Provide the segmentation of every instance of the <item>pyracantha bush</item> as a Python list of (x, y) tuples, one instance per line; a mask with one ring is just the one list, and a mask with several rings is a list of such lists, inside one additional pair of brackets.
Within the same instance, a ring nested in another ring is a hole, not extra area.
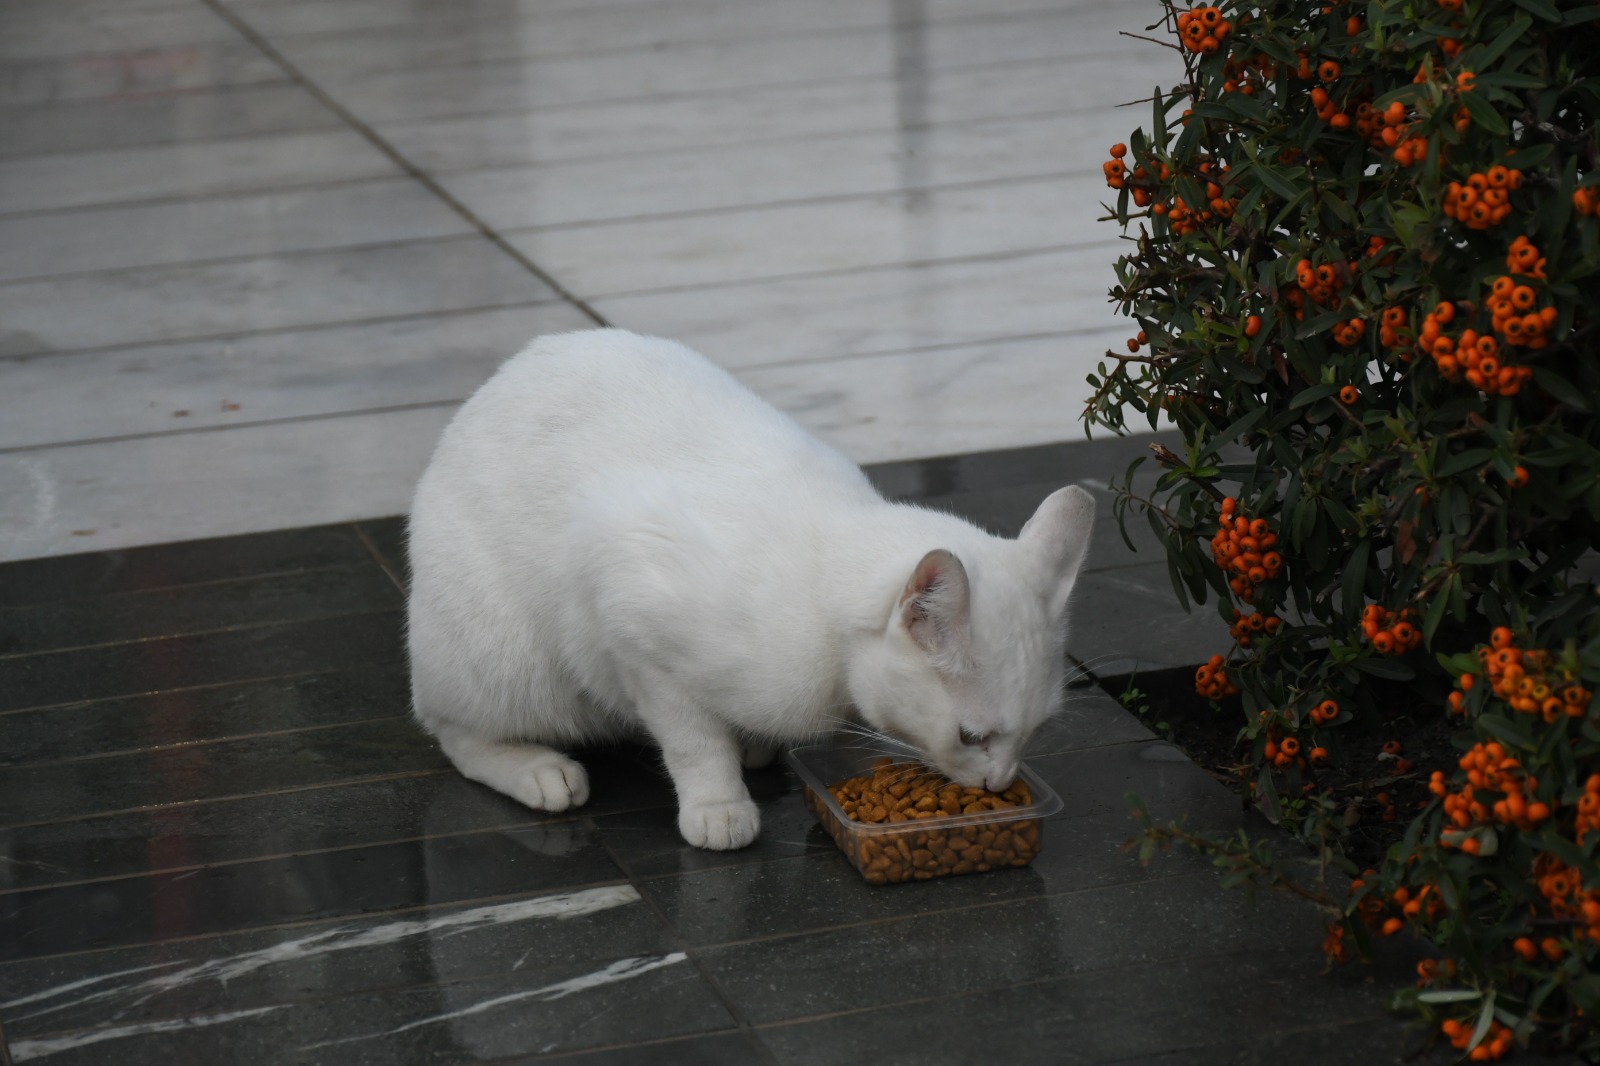
[[(1151, 125), (1111, 148), (1104, 172), (1132, 249), (1118, 262), (1114, 298), (1139, 332), (1094, 375), (1085, 420), (1121, 431), (1130, 412), (1181, 429), (1187, 454), (1160, 453), (1164, 471), (1151, 496), (1134, 496), (1132, 468), (1120, 486), (1119, 515), (1141, 506), (1166, 548), (1176, 594), (1203, 604), (1212, 593), (1235, 641), (1199, 669), (1197, 688), (1213, 700), (1239, 691), (1254, 799), (1266, 814), (1318, 845), (1354, 879), (1324, 948), (1339, 959), (1407, 929), (1434, 946), (1413, 988), (1395, 996), (1474, 1060), (1499, 1058), (1520, 1046), (1561, 1047), (1600, 1061), (1600, 719), (1600, 595), (1592, 562), (1600, 524), (1600, 279), (1600, 5), (1592, 0), (1403, 0), (1323, 6), (1273, 1), (1164, 11), (1187, 80), (1154, 95)], [(1382, 774), (1330, 786), (1352, 725), (1393, 713), (1395, 700), (1453, 726), (1458, 757), (1424, 766), (1386, 750)], [(1373, 804), (1409, 824), (1402, 839), (1366, 871), (1340, 857), (1353, 804)], [(1426, 783), (1422, 807), (1397, 811), (1386, 790)]]

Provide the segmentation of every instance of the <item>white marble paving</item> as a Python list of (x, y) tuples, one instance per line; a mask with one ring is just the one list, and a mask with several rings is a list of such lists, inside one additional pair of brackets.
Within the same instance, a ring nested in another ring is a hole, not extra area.
[(439, 183), (495, 228), (507, 230), (695, 211), (715, 211), (761, 204), (931, 188), (942, 185), (1061, 174), (1075, 169), (1097, 175), (1102, 160), (1086, 154), (1077, 138), (1103, 138), (1121, 126), (1117, 119), (1096, 111), (1086, 120), (1064, 115), (986, 120), (887, 134), (880, 132), (852, 133), (769, 143), (656, 153), (626, 160), (583, 160), (540, 167), (501, 168), (440, 175)]
[[(599, 3), (577, 8), (513, 2), (476, 5), (466, 31), (478, 37), (496, 36), (516, 42), (518, 55), (528, 58), (644, 47), (659, 48), (681, 43), (891, 28), (895, 25), (978, 15), (988, 17), (1090, 6), (1082, 0), (913, 0), (908, 4), (835, 0), (680, 0), (650, 5), (650, 18), (641, 18), (638, 6)], [(251, 8), (244, 16), (258, 31), (290, 40), (300, 35), (374, 36), (374, 31), (397, 28), (412, 34), (420, 24), (445, 35), (465, 25), (451, 5), (415, 8), (381, 0), (355, 0), (346, 3), (276, 4)]]
[(1095, 83), (1126, 69), (1129, 55), (1107, 52), (1063, 62), (1059, 57), (964, 66), (934, 72), (911, 89), (889, 73), (821, 82), (755, 87), (736, 93), (672, 95), (640, 100), (610, 101), (445, 118), (378, 123), (380, 133), (417, 165), (434, 172), (548, 163), (597, 157), (623, 158), (853, 132), (882, 131), (888, 133), (955, 122), (1084, 111), (1096, 107), (1102, 96)]
[[(1115, 5), (1099, 5), (1072, 12), (1051, 11), (1034, 15), (930, 22), (915, 36), (869, 31), (794, 39), (766, 38), (685, 44), (680, 47), (524, 60), (495, 60), (481, 56), (456, 65), (398, 69), (365, 75), (336, 56), (320, 62), (312, 51), (285, 41), (285, 55), (370, 122), (653, 97), (665, 94), (704, 93), (892, 73), (912, 80), (941, 67), (1056, 57), (1063, 62), (1112, 49), (1141, 57), (1117, 31), (1142, 25)], [(1150, 85), (1143, 77), (1131, 82), (1142, 95)], [(1157, 55), (1151, 60), (1173, 69), (1172, 59)], [(1144, 65), (1130, 58), (1131, 74)]]
[(217, 198), (182, 200), (0, 218), (0, 282), (56, 275), (344, 247), (472, 233), (469, 222), (409, 178), (387, 178), (372, 181)]
[(676, 289), (939, 260), (980, 257), (1024, 250), (1093, 244), (1103, 248), (1116, 233), (1080, 208), (1078, 183), (1061, 174), (1041, 178), (788, 205), (771, 206), (507, 233), (513, 244), (568, 285), (592, 299), (659, 289)]
[(372, 414), (342, 416), (290, 425), (247, 426), (223, 431), (0, 453), (0, 561), (300, 526), (312, 521), (335, 522), (402, 512), (430, 450), (454, 409), (451, 405)]
[[(277, 329), (425, 312), (511, 305), (554, 298), (550, 290), (511, 259), (475, 236), (189, 265), (138, 268), (0, 285), (0, 356), (21, 356), (213, 336), (249, 330)], [(73, 313), (91, 307), (94, 314)]]
[(1105, 294), (1115, 279), (1110, 266), (1115, 248), (1107, 246), (1022, 253), (998, 257), (878, 269), (748, 285), (737, 284), (596, 300), (595, 307), (609, 320), (645, 332), (681, 339), (729, 369), (804, 363), (818, 376), (848, 373), (847, 363), (864, 354), (912, 351), (985, 341), (1078, 331), (1099, 334), (1118, 327)]
[(787, 412), (811, 432), (859, 462), (889, 461), (921, 454), (954, 454), (1018, 447), (1049, 441), (1082, 439), (1083, 380), (1108, 348), (1120, 344), (1127, 331), (1114, 328), (1109, 331), (1055, 335), (854, 358), (821, 374), (810, 364), (789, 364), (738, 371), (736, 376), (754, 391)]
[(18, 361), (0, 367), (0, 450), (133, 435), (147, 435), (459, 400), (474, 391), (506, 359), (538, 334), (585, 328), (593, 323), (565, 302), (531, 306), (242, 335), (209, 340), (89, 352)]
[[(1086, 372), (1128, 333), (1106, 303), (1118, 233), (1100, 222), (1102, 152), (1144, 117), (1143, 108), (1113, 109), (1180, 73), (1171, 53), (1118, 35), (1145, 21), (1132, 7), (1063, 0), (478, 0), (468, 5), (375, 0), (222, 0), (311, 80), (567, 292), (613, 323), (695, 345), (858, 462), (888, 460), (1077, 438)], [(0, 560), (397, 514), (453, 408), (533, 333), (583, 327), (591, 319), (296, 84), (224, 21), (191, 0), (18, 0), (0, 13), (0, 101), (25, 138), (0, 150)]]

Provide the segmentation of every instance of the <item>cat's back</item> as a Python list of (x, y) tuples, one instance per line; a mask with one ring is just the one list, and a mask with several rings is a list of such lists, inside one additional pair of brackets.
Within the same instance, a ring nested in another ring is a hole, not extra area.
[(542, 336), (509, 361), (462, 408), (445, 433), (428, 472), (458, 486), (479, 485), (502, 492), (519, 483), (565, 494), (616, 473), (657, 474), (679, 485), (744, 491), (742, 485), (788, 480), (790, 490), (857, 495), (874, 493), (855, 464), (816, 440), (698, 353), (675, 342), (613, 328)]

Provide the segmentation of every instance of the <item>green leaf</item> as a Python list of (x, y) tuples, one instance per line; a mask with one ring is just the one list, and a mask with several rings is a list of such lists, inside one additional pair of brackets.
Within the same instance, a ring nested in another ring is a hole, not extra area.
[(1482, 998), (1482, 993), (1476, 990), (1465, 989), (1455, 990), (1438, 990), (1422, 992), (1416, 997), (1419, 1002), (1426, 1003), (1456, 1003), (1473, 1001)]
[(1579, 389), (1564, 377), (1544, 366), (1535, 366), (1533, 375), (1534, 381), (1559, 401), (1579, 411), (1588, 412), (1592, 410), (1589, 401)]
[(1252, 171), (1265, 186), (1284, 199), (1292, 200), (1296, 198), (1299, 192), (1295, 185), (1286, 177), (1268, 166), (1258, 164)]
[(1545, 21), (1562, 22), (1562, 13), (1548, 0), (1512, 0), (1519, 6)]
[(1509, 127), (1501, 114), (1484, 96), (1475, 91), (1460, 94), (1459, 98), (1466, 108), (1471, 119), (1475, 124), (1496, 136), (1505, 136), (1510, 132)]
[(1358, 616), (1365, 601), (1364, 584), (1371, 547), (1371, 539), (1363, 538), (1356, 544), (1345, 566), (1342, 582), (1342, 610), (1345, 615), (1353, 618)]
[(1372, 676), (1391, 680), (1402, 681), (1410, 680), (1415, 677), (1415, 671), (1407, 664), (1396, 659), (1364, 656), (1355, 660), (1354, 664), (1357, 669)]

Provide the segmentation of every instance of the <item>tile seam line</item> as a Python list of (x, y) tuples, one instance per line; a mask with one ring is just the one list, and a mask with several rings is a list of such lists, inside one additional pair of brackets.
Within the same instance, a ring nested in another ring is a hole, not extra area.
[(585, 315), (597, 326), (609, 326), (609, 322), (585, 301), (524, 255), (495, 230), (442, 187), (436, 180), (378, 134), (374, 128), (359, 118), (296, 66), (250, 23), (219, 0), (199, 0), (202, 4), (233, 27), (241, 36), (276, 64), (297, 84), (316, 99), (327, 111), (363, 138), (439, 201), (468, 223), (476, 232), (562, 299)]
[[(87, 149), (75, 147), (8, 154), (0, 150), (0, 166), (42, 159), (96, 152), (141, 149), (172, 149), (185, 145), (218, 141), (234, 142), (259, 137), (322, 133), (343, 129), (336, 116), (332, 116), (324, 123), (319, 115), (318, 125), (283, 125), (244, 133), (215, 136), (181, 136), (149, 141), (139, 140)], [(272, 82), (273, 86), (292, 87), (293, 82)]]
[[(560, 222), (504, 227), (504, 234), (563, 234), (578, 230), (602, 230), (662, 222), (695, 221), (711, 217), (830, 205), (854, 201), (922, 198), (950, 193), (973, 192), (1027, 185), (1053, 185), (1093, 171), (1082, 169), (1029, 173), (928, 183), (913, 186), (897, 185), (859, 191), (830, 193), (742, 204), (738, 203)], [(448, 175), (479, 173), (483, 171), (455, 171)], [(507, 169), (540, 169), (518, 165)]]
[[(621, 857), (596, 823), (592, 815), (584, 814), (581, 821), (586, 825), (610, 860), (623, 873), (629, 884), (672, 937), (679, 950), (683, 951), (692, 968), (721, 1004), (737, 1030), (747, 1033), (752, 1031), (751, 1022), (743, 1010), (714, 978), (688, 938), (673, 922), (651, 893), (645, 891), (641, 879)], [(777, 1058), (762, 1043), (761, 1048), (772, 1066), (778, 1066)]]
[(182, 437), (239, 430), (335, 420), (340, 418), (374, 416), (457, 406), (465, 401), (466, 396), (385, 406), (284, 416), (254, 420), (247, 419), (212, 425), (201, 425), (53, 442), (0, 447), (0, 455), (4, 455)]
[(256, 791), (140, 805), (132, 807), (93, 811), (39, 821), (0, 826), (0, 833), (54, 826), (114, 817), (182, 810), (207, 804), (233, 802), (267, 796), (280, 796), (309, 791), (399, 780), (459, 772), (452, 766), (446, 765), (427, 769), (403, 771), (337, 779), (324, 782)]
[(409, 598), (409, 592), (402, 573), (397, 572), (401, 565), (399, 560), (391, 562), (379, 548), (362, 521), (350, 523), (355, 535), (365, 548), (374, 561), (395, 586), (402, 596)]
[[(343, 610), (324, 614), (310, 614), (292, 618), (281, 618), (252, 622), (246, 622), (182, 632), (104, 641), (26, 652), (0, 654), (0, 665), (31, 658), (37, 658), (117, 647), (131, 647), (151, 644), (158, 641), (179, 640), (235, 633), (245, 633), (280, 626), (295, 626), (311, 623), (377, 615), (398, 615), (404, 611), (404, 603), (394, 605)], [(15, 710), (32, 708), (6, 708), (3, 714)]]
[[(219, 744), (267, 738), (287, 737), (348, 727), (372, 725), (376, 723), (409, 720), (409, 713), (404, 712), (321, 724), (245, 733), (232, 733), (169, 743), (94, 752), (51, 759), (40, 759), (0, 764), (0, 778), (11, 772), (79, 765), (105, 759), (124, 759), (135, 756), (188, 751), (207, 748)], [(0, 888), (0, 895), (13, 890)]]
[[(494, 231), (501, 236), (567, 232), (584, 229), (598, 229), (768, 211), (896, 197), (909, 198), (1020, 185), (1041, 185), (1091, 174), (1092, 170), (1061, 170), (926, 184), (913, 187), (897, 186), (748, 203), (662, 211), (534, 225), (513, 226)], [(449, 243), (483, 235), (475, 228), (460, 231), (269, 251), (139, 263), (0, 278), (0, 289), (144, 271), (173, 270), (277, 259), (292, 259), (415, 245)], [(358, 179), (338, 185), (382, 182), (416, 184), (404, 174), (375, 179)], [(595, 298), (612, 298), (672, 290), (678, 287), (663, 289), (619, 290)], [(275, 194), (268, 191), (248, 191), (220, 196), (215, 199), (257, 199)], [(1125, 239), (1120, 234), (1096, 239), (1093, 243), (1111, 243)], [(127, 205), (110, 205), (106, 210), (121, 210), (143, 206), (137, 202)], [(68, 207), (63, 214), (102, 210), (98, 206), (86, 209)], [(540, 166), (519, 164), (505, 169), (540, 170)], [(449, 174), (473, 174), (478, 170), (449, 172)], [(1069, 248), (1077, 245), (1053, 245), (1049, 248)], [(0, 214), (0, 226), (8, 219)]]
[(539, 895), (563, 895), (594, 888), (615, 887), (626, 883), (624, 878), (609, 878), (551, 886), (536, 890), (524, 889), (442, 902), (409, 903), (396, 907), (213, 931), (124, 944), (74, 949), (67, 951), (0, 959), (0, 969), (51, 960), (163, 945), (182, 945), (238, 935), (335, 925), (446, 908), (466, 909), (499, 901), (518, 902)]
[[(280, 72), (271, 77), (257, 81), (207, 84), (125, 91), (85, 97), (72, 97), (54, 100), (11, 103), (0, 103), (0, 112), (8, 116), (28, 117), (28, 113), (71, 108), (93, 109), (111, 103), (140, 103), (146, 101), (178, 100), (190, 97), (291, 88), (292, 80)], [(17, 65), (32, 64), (54, 67), (72, 63), (77, 56), (12, 59)], [(169, 47), (184, 48), (236, 44), (230, 41), (176, 42)], [(83, 57), (92, 60), (112, 61), (125, 58), (125, 53), (103, 52)], [(149, 50), (141, 47), (136, 53)]]
[(0, 364), (124, 352), (139, 352), (168, 347), (235, 341), (255, 337), (269, 337), (302, 332), (318, 332), (386, 324), (417, 322), (429, 319), (440, 319), (564, 306), (559, 299), (547, 298), (453, 308), (447, 308), (314, 322), (231, 330), (223, 332), (117, 343), (92, 345), (76, 348), (0, 354)]
[[(25, 887), (0, 890), (0, 901), (11, 896), (117, 882), (129, 883), (207, 870), (243, 867), (256, 863), (340, 853), (394, 845), (446, 840), (577, 822), (576, 818), (553, 817), (543, 820), (534, 817), (529, 819), (448, 832), (392, 837), (330, 847), (301, 849), (207, 862), (200, 862), (120, 874), (72, 879)], [(530, 810), (530, 816), (540, 813)]]
[[(1047, 985), (1051, 983), (1112, 972), (1119, 968), (1116, 963), (983, 988), (976, 991), (963, 991), (922, 997), (871, 1006), (850, 1008), (759, 1023), (755, 1026), (759, 1030), (771, 1030), (835, 1019), (852, 1017), (879, 1011), (966, 999), (995, 992), (1010, 992)], [(1243, 949), (1236, 951), (1193, 955), (1142, 963), (1145, 969), (1155, 969), (1175, 963), (1259, 957), (1260, 950)], [(1278, 950), (1288, 953), (1298, 949), (1284, 948)], [(1349, 1024), (1362, 1019), (1352, 1019), (1339, 1024)], [(1109, 1062), (1104, 1066), (1115, 1066)]]
[(133, 209), (166, 207), (175, 208), (194, 203), (299, 196), (307, 192), (361, 186), (392, 185), (398, 187), (413, 188), (414, 184), (403, 174), (384, 172), (370, 175), (315, 180), (263, 187), (190, 194), (176, 193), (164, 196), (133, 200), (116, 200), (38, 207), (9, 211), (0, 208), (0, 226), (19, 220), (48, 219), (59, 216), (78, 216), (67, 221), (95, 221), (94, 216)]
[[(1265, 1037), (1291, 1037), (1322, 1033), (1330, 1034), (1356, 1025), (1392, 1022), (1399, 1032), (1406, 1024), (1406, 1020), (1395, 1012), (1384, 1009), (1380, 1005), (1370, 1015), (1351, 1012), (1348, 1016), (1319, 1025), (1290, 1025), (1261, 1035)], [(1120, 1066), (1127, 1063), (1149, 1062), (1152, 1055), (1178, 1054), (1216, 1048), (1226, 1048), (1230, 1046), (1215, 1039), (1188, 1043), (1165, 1050), (1131, 1056), (1096, 1060), (1095, 1066)], [(1417, 1061), (1419, 1055), (1403, 1061)], [(1248, 1047), (1258, 1041), (1253, 1041), (1244, 1046)], [(1455, 1057), (1454, 1062), (1464, 1061)]]
[[(267, 260), (296, 260), (323, 256), (332, 257), (354, 252), (395, 249), (415, 245), (437, 245), (455, 242), (475, 247), (482, 234), (474, 228), (458, 232), (388, 239), (325, 247), (291, 249), (247, 255), (229, 255), (186, 260), (96, 268), (17, 278), (0, 279), (0, 290), (38, 284), (54, 284), (88, 278), (156, 271), (174, 271)], [(556, 302), (548, 296), (543, 302)]]
[(1099, 891), (1117, 891), (1140, 885), (1165, 883), (1170, 881), (1212, 875), (1210, 869), (1197, 872), (1169, 874), (1160, 876), (1111, 881), (1102, 884), (998, 900), (991, 900), (951, 907), (942, 907), (832, 925), (821, 925), (799, 930), (717, 941), (695, 946), (694, 951), (716, 951), (845, 932), (923, 919), (936, 915), (964, 913), (1034, 901), (1054, 899)]
[[(625, 300), (722, 289), (746, 289), (765, 285), (818, 280), (826, 278), (891, 273), (903, 270), (923, 271), (947, 265), (998, 262), (1037, 257), (1056, 253), (1082, 251), (1103, 247), (1109, 250), (1115, 245), (1103, 239), (1085, 243), (1059, 244), (937, 258), (897, 260), (826, 269), (803, 271), (774, 275), (725, 278), (713, 282), (632, 289), (597, 294), (592, 298), (595, 302)], [(1108, 262), (1108, 274), (1114, 268)]]
[[(47, 608), (74, 606), (87, 607), (144, 595), (194, 589), (211, 589), (260, 581), (279, 581), (292, 577), (327, 575), (342, 571), (357, 572), (368, 569), (373, 563), (363, 557), (354, 561), (313, 565), (211, 578), (205, 580), (106, 592), (80, 597), (68, 597), (31, 603), (11, 604), (0, 603), (0, 618), (13, 611), (35, 611)], [(332, 524), (336, 529), (345, 523)]]
[(342, 675), (376, 667), (388, 666), (400, 661), (396, 658), (392, 660), (361, 663), (351, 666), (307, 670), (234, 680), (149, 690), (116, 695), (63, 701), (55, 703), (12, 708), (0, 712), (0, 725), (7, 716), (47, 711), (63, 712), (78, 708), (84, 709), (80, 713), (95, 713), (99, 705), (129, 700), (144, 699), (170, 694), (199, 693), (222, 689), (316, 677)]

